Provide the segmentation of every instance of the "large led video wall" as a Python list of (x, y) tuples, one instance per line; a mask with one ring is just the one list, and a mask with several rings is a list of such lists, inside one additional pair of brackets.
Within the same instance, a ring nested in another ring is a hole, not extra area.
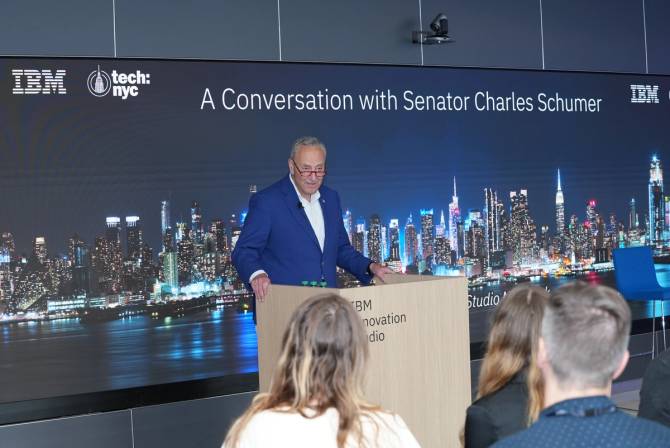
[[(670, 244), (670, 197), (664, 192), (664, 170), (670, 158), (668, 78), (656, 76), (406, 67), (183, 61), (0, 58), (0, 305), (0, 403), (244, 374), (257, 371), (255, 327), (248, 309), (252, 299), (229, 258), (244, 221), (249, 196), (286, 175), (291, 142), (303, 135), (317, 136), (328, 148), (326, 183), (339, 192), (344, 210), (343, 221), (353, 245), (370, 257), (407, 273), (469, 276), (471, 342), (483, 341), (491, 312), (513, 286), (525, 281), (551, 288), (575, 279), (614, 285), (611, 251), (618, 247), (653, 245), (662, 282), (670, 275), (663, 258)], [(644, 304), (632, 306), (636, 320), (648, 317), (651, 312)], [(356, 286), (350, 276), (339, 274), (341, 285)]]

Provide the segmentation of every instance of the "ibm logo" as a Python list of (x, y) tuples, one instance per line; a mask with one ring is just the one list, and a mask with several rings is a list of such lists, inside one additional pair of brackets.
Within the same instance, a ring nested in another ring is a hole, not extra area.
[(19, 69), (12, 69), (12, 75), (15, 81), (12, 93), (16, 95), (29, 94), (49, 94), (54, 93), (66, 95), (67, 91), (64, 85), (64, 78), (66, 75), (66, 70), (62, 70), (58, 69), (54, 75), (51, 70)]
[(638, 85), (634, 84), (630, 85), (631, 91), (631, 103), (654, 103), (658, 104), (659, 102), (658, 94), (659, 86), (657, 85), (652, 86), (648, 85)]

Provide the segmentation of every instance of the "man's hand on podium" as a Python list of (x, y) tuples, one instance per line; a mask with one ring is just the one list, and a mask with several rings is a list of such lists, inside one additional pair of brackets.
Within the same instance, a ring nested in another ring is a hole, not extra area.
[(384, 281), (384, 276), (387, 274), (395, 273), (393, 270), (388, 267), (375, 262), (371, 263), (368, 269), (373, 275), (374, 276), (378, 277), (383, 283)]
[(266, 273), (261, 273), (254, 278), (251, 282), (251, 286), (256, 297), (260, 302), (264, 301), (267, 295), (269, 287), (271, 283), (270, 279)]

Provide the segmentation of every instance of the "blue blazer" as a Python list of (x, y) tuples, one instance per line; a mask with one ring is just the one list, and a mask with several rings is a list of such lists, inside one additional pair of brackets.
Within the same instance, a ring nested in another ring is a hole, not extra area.
[(368, 284), (371, 278), (367, 272), (371, 260), (356, 251), (350, 243), (344, 226), (339, 196), (334, 190), (322, 185), (320, 189), (320, 202), (324, 218), (325, 232), (324, 250), (322, 252), (315, 234), (305, 212), (302, 208), (296, 191), (288, 175), (278, 182), (252, 196), (249, 203), (249, 210), (240, 236), (232, 253), (232, 260), (242, 280), (248, 282), (251, 274), (258, 270), (264, 270), (274, 284), (299, 285), (304, 281), (326, 281), (329, 287), (336, 287), (336, 265), (351, 273), (364, 284)]

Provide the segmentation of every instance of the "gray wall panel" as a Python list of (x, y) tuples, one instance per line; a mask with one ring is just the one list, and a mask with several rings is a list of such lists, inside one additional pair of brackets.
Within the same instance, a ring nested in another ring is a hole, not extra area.
[(374, 0), (368, 1), (344, 0), (328, 2), (322, 2), (311, 0), (280, 1), (282, 48), (282, 59), (286, 61), (310, 61), (357, 62), (403, 64), (420, 64), (420, 46), (411, 44), (411, 31), (419, 28), (419, 12), (418, 1), (392, 0)]
[(113, 56), (113, 13), (112, 0), (72, 0), (65, 2), (56, 2), (45, 0), (24, 1), (20, 0), (0, 1), (0, 54), (5, 55), (87, 56)]
[(133, 410), (133, 419), (135, 443), (134, 448), (181, 448), (185, 447), (204, 448), (219, 448), (230, 425), (250, 404), (256, 392), (248, 393), (146, 407)]
[(653, 73), (670, 74), (670, 2), (667, 0), (645, 0), (647, 40), (647, 49), (649, 73)]
[(127, 56), (138, 57), (279, 60), (277, 0), (200, 0), (185, 2), (180, 1), (150, 0), (137, 1), (125, 0), (116, 0), (116, 21), (117, 53), (119, 57)]
[(540, 6), (538, 0), (520, 0), (513, 2), (502, 2), (494, 0), (422, 0), (422, 11), (423, 29), (428, 30), (431, 22), (439, 12), (445, 13), (449, 20), (449, 34), (456, 40), (452, 43), (437, 45), (423, 45), (424, 65), (437, 65), (542, 69), (540, 19)]
[(26, 448), (132, 448), (131, 415), (130, 411), (114, 412), (88, 415), (30, 423), (4, 426), (0, 427), (0, 443), (1, 447)]
[(642, 0), (542, 0), (544, 40), (545, 68), (563, 70), (613, 71), (645, 73), (644, 35), (644, 28)]

